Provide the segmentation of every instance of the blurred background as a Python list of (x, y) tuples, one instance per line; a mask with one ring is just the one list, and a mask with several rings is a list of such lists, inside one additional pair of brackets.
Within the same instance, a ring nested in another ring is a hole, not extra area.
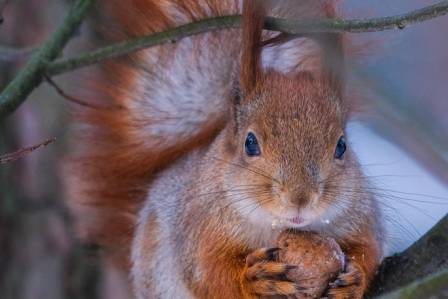
[[(359, 156), (363, 167), (373, 183), (372, 192), (376, 193), (384, 210), (387, 229), (387, 254), (403, 250), (422, 235), (448, 211), (448, 15), (398, 31), (351, 35), (350, 39), (362, 49), (350, 60), (351, 70), (349, 81), (351, 95), (362, 102), (349, 127), (349, 139)], [(79, 243), (74, 236), (73, 220), (65, 205), (62, 172), (63, 161), (71, 150), (70, 113), (74, 103), (68, 102), (44, 82), (15, 113), (0, 123), (0, 155), (56, 137), (56, 142), (36, 151), (13, 163), (0, 164), (0, 298), (12, 299), (45, 298), (127, 298), (126, 288), (120, 283), (119, 276), (99, 259), (95, 250)], [(28, 48), (41, 43), (55, 30), (65, 15), (72, 1), (28, 0), (0, 1), (0, 8), (4, 21), (0, 28), (0, 91), (10, 81), (26, 60), (25, 52), (11, 55), (7, 47)], [(342, 16), (355, 18), (383, 16), (402, 13), (438, 2), (425, 0), (346, 0), (340, 1)], [(95, 16), (81, 27), (78, 36), (73, 39), (64, 52), (65, 57), (91, 49), (99, 44), (95, 31)], [(84, 87), (75, 80), (90, 69), (86, 69), (54, 78), (67, 94), (75, 93)]]

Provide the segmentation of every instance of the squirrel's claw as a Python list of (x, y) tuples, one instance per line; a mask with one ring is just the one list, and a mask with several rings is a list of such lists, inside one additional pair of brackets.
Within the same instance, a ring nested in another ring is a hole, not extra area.
[(296, 294), (298, 286), (293, 282), (286, 278), (286, 273), (297, 266), (277, 262), (277, 255), (279, 248), (262, 248), (256, 250), (247, 256), (245, 266), (242, 277), (242, 285), (246, 293), (255, 294), (259, 296), (290, 295)]
[(287, 271), (297, 268), (297, 266), (291, 265), (286, 264), (278, 262), (259, 262), (248, 268), (246, 272), (247, 279), (266, 278), (272, 278), (286, 274)]
[(277, 254), (280, 249), (281, 248), (275, 247), (273, 248), (261, 248), (254, 251), (247, 256), (246, 261), (246, 265), (250, 267), (256, 263), (258, 262), (265, 261), (272, 261), (277, 259)]
[(366, 281), (364, 273), (361, 268), (357, 263), (350, 261), (347, 265), (347, 271), (340, 274), (334, 281), (329, 284), (329, 288), (327, 292), (323, 298), (334, 299), (361, 299), (363, 295), (365, 289)]
[(253, 282), (252, 286), (254, 294), (261, 296), (271, 296), (282, 295), (287, 296), (296, 294), (298, 290), (294, 282), (287, 281), (265, 280), (258, 280)]

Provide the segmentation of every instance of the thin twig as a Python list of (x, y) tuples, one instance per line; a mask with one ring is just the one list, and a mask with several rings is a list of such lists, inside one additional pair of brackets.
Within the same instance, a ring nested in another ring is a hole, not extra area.
[[(15, 79), (7, 87), (0, 96), (0, 119), (12, 112), (25, 100), (28, 95), (43, 79), (43, 73), (53, 76), (102, 61), (156, 45), (171, 42), (176, 42), (182, 38), (213, 30), (229, 28), (236, 28), (240, 26), (240, 16), (227, 16), (208, 19), (188, 24), (163, 32), (130, 40), (103, 48), (74, 58), (52, 62), (70, 37), (92, 5), (95, 0), (78, 0), (64, 23), (48, 42), (41, 47)], [(448, 0), (401, 15), (370, 19), (343, 20), (339, 19), (315, 20), (290, 20), (274, 18), (267, 18), (265, 25), (266, 29), (295, 35), (307, 33), (328, 32), (369, 32), (393, 29), (403, 29), (409, 25), (431, 19), (448, 13)]]
[(58, 94), (64, 98), (69, 101), (85, 107), (96, 109), (101, 109), (101, 107), (93, 105), (70, 95), (66, 93), (65, 92), (62, 88), (57, 85), (57, 83), (52, 80), (48, 75), (44, 74), (44, 78), (49, 85), (53, 87)]
[(54, 142), (55, 142), (56, 138), (52, 138), (44, 141), (36, 145), (35, 145), (28, 147), (22, 148), (12, 153), (1, 155), (0, 156), (0, 164), (4, 164), (12, 162), (17, 160), (36, 150), (41, 147), (44, 147)]
[(315, 20), (302, 21), (298, 20), (281, 19), (267, 18), (265, 26), (266, 29), (292, 34), (311, 33), (342, 33), (346, 32), (351, 33), (358, 33), (375, 32), (396, 29), (403, 30), (408, 26), (416, 23), (420, 23), (446, 14), (448, 13), (448, 1), (445, 0), (433, 5), (432, 5), (406, 13), (398, 15), (367, 19), (357, 19), (347, 20), (337, 19)]
[(14, 79), (7, 86), (0, 95), (0, 119), (14, 111), (27, 97), (35, 87), (39, 85), (42, 81), (48, 61), (53, 61), (60, 53), (70, 38), (79, 26), (87, 13), (94, 3), (94, 0), (77, 0), (59, 28), (56, 31), (33, 55), (28, 62)]
[[(162, 32), (129, 40), (101, 48), (90, 53), (84, 54), (74, 58), (59, 60), (49, 64), (47, 68), (47, 73), (51, 75), (56, 75), (103, 61), (103, 60), (113, 58), (134, 52), (149, 47), (166, 43), (173, 43), (185, 37), (191, 36), (210, 31), (221, 29), (238, 28), (241, 20), (241, 16), (220, 16), (191, 23)], [(429, 6), (403, 14), (399, 15), (378, 18), (345, 20), (340, 19), (310, 20), (292, 20), (269, 17), (266, 20), (265, 29), (281, 32), (294, 35), (302, 35), (306, 33), (320, 33), (325, 32), (340, 33), (344, 32), (355, 33), (381, 31), (395, 29), (403, 29), (407, 26), (434, 18), (448, 13), (448, 1), (442, 1), (437, 4)]]

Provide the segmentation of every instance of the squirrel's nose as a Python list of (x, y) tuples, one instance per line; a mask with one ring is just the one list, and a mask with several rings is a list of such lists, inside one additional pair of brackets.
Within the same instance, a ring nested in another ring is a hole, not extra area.
[(296, 191), (290, 193), (290, 198), (291, 202), (301, 208), (311, 204), (315, 203), (318, 197), (318, 192), (312, 188), (306, 188), (308, 189), (294, 190)]
[(300, 208), (305, 206), (308, 202), (308, 197), (309, 197), (306, 192), (301, 191), (299, 192), (294, 192), (291, 197), (291, 199), (292, 203), (296, 205)]

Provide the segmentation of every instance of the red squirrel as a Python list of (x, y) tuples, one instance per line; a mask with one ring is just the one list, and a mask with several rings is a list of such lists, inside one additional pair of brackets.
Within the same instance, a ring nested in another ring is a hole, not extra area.
[(121, 32), (118, 38), (128, 38), (158, 32), (186, 23), (210, 17), (243, 13), (242, 29), (229, 29), (209, 32), (140, 51), (125, 58), (113, 60), (101, 66), (99, 77), (94, 79), (96, 96), (110, 108), (80, 110), (79, 120), (86, 125), (77, 141), (81, 146), (73, 164), (74, 175), (70, 185), (73, 206), (80, 220), (80, 229), (86, 238), (100, 244), (110, 256), (129, 270), (136, 298), (257, 298), (265, 296), (292, 295), (300, 291), (296, 283), (284, 278), (289, 266), (275, 260), (275, 240), (283, 229), (310, 230), (335, 239), (347, 256), (346, 268), (328, 288), (325, 295), (329, 298), (361, 298), (382, 257), (382, 235), (381, 216), (374, 197), (365, 191), (368, 185), (350, 145), (345, 130), (350, 111), (344, 96), (344, 43), (341, 34), (327, 34), (293, 37), (262, 30), (265, 15), (287, 18), (336, 17), (334, 3), (330, 1), (303, 0), (299, 1), (213, 0), (110, 0), (100, 2), (104, 14)]

